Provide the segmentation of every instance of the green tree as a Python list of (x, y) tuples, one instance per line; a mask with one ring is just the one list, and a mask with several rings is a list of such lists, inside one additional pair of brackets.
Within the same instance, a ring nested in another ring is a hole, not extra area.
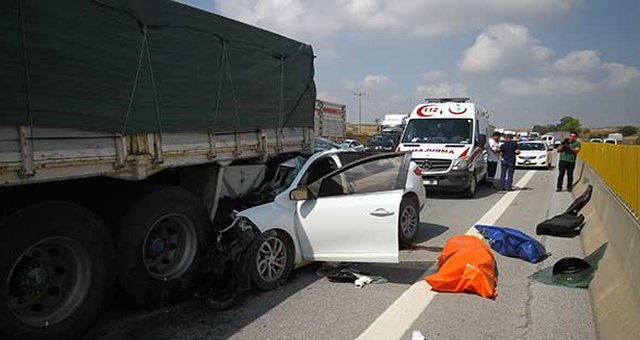
[(619, 129), (619, 133), (623, 134), (623, 136), (632, 136), (637, 134), (638, 132), (638, 128), (634, 126), (624, 126)]
[(555, 125), (534, 125), (532, 129), (532, 131), (540, 133), (542, 135), (552, 131), (556, 131), (557, 130), (557, 126)]
[(579, 119), (570, 116), (566, 116), (561, 119), (559, 126), (558, 124), (558, 130), (563, 131), (572, 131), (581, 132), (582, 128), (582, 125)]

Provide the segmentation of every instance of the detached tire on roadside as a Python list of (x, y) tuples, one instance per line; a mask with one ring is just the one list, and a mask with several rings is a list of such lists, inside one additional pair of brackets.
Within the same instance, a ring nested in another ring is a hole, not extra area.
[(109, 233), (101, 221), (89, 211), (77, 205), (63, 202), (46, 202), (25, 207), (4, 218), (0, 223), (0, 308), (0, 339), (68, 339), (80, 337), (95, 321), (104, 303), (110, 296), (115, 282), (112, 268), (114, 252)]
[(205, 250), (206, 234), (209, 224), (206, 211), (199, 200), (189, 192), (179, 187), (156, 187), (138, 200), (131, 206), (122, 223), (117, 242), (118, 261), (120, 266), (119, 281), (125, 293), (140, 307), (149, 308), (158, 307), (188, 298), (193, 292), (197, 283)]

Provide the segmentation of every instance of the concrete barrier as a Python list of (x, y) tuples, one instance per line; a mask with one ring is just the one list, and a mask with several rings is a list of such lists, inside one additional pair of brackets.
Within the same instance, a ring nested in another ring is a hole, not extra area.
[(574, 195), (579, 195), (589, 184), (593, 185), (593, 193), (591, 201), (582, 211), (586, 218), (586, 224), (581, 234), (585, 254), (590, 254), (607, 242), (607, 249), (596, 275), (589, 288), (592, 301), (592, 305), (597, 334), (600, 339), (628, 339), (640, 337), (640, 329), (640, 222), (611, 190), (587, 164), (579, 160), (576, 169), (576, 174), (579, 178), (574, 191)]

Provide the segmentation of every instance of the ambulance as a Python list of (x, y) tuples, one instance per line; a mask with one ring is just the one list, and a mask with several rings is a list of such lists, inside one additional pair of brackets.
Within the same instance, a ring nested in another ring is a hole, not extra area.
[(397, 151), (412, 152), (412, 159), (421, 168), (423, 183), (428, 189), (434, 189), (446, 191), (462, 191), (469, 197), (475, 196), (478, 184), (487, 181), (487, 140), (494, 128), (488, 124), (488, 111), (475, 104), (468, 98), (432, 98), (416, 106), (409, 116)]

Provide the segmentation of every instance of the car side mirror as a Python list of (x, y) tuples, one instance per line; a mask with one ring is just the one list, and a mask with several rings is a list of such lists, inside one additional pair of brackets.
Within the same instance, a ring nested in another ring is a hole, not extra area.
[(307, 200), (313, 197), (308, 187), (303, 185), (296, 188), (291, 191), (290, 190), (289, 196), (290, 200), (295, 201), (300, 201)]

